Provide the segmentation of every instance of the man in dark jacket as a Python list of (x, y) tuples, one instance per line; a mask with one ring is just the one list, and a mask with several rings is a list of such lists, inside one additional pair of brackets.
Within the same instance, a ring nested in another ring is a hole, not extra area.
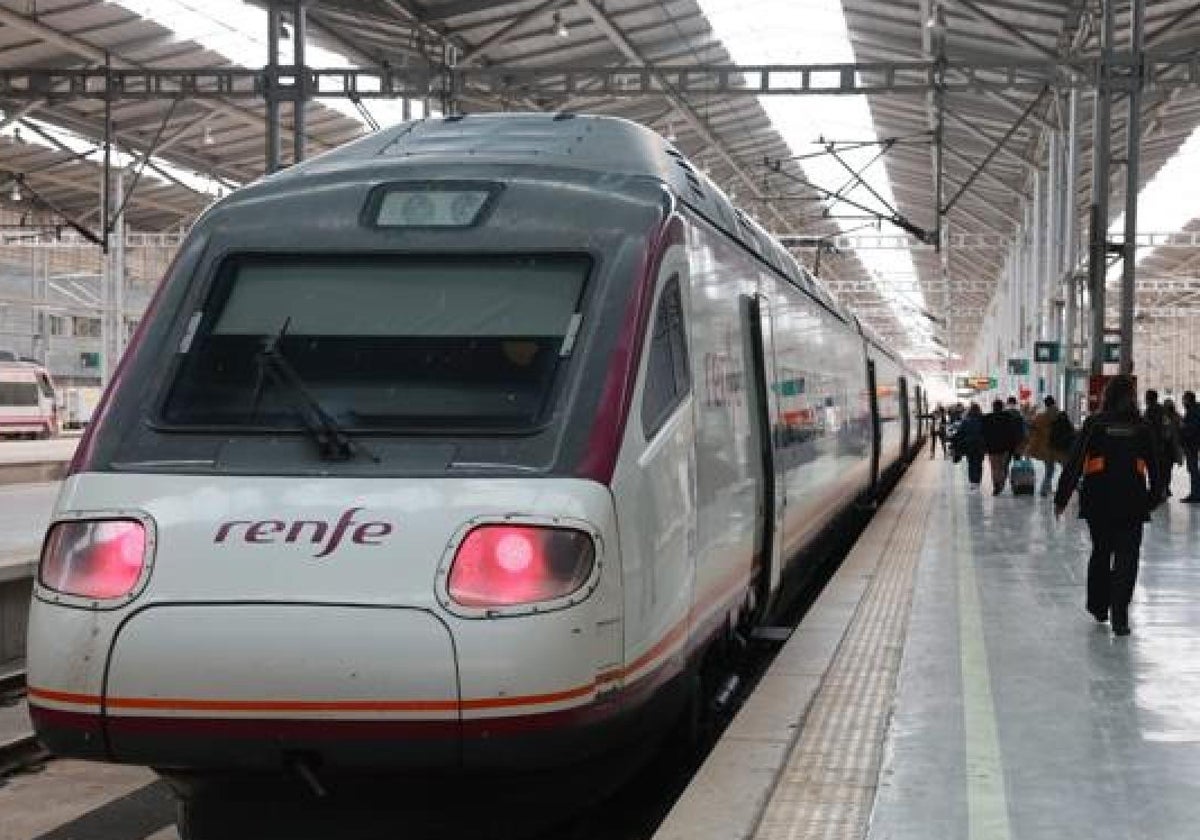
[(1007, 481), (1009, 467), (1013, 454), (1020, 444), (1023, 431), (1016, 423), (1020, 421), (1019, 416), (1014, 419), (1011, 413), (1007, 412), (1003, 401), (997, 399), (993, 403), (991, 412), (983, 417), (983, 428), (984, 448), (988, 458), (994, 495), (999, 495), (1003, 490)]
[(1182, 405), (1184, 409), (1180, 432), (1181, 443), (1184, 451), (1186, 467), (1190, 478), (1190, 493), (1180, 501), (1188, 503), (1200, 503), (1200, 464), (1197, 459), (1200, 452), (1200, 408), (1197, 404), (1195, 393), (1187, 390), (1182, 397)]
[[(1143, 415), (1151, 434), (1156, 451), (1159, 456), (1159, 472), (1164, 477), (1169, 475), (1174, 451), (1173, 428), (1159, 400), (1159, 393), (1154, 389), (1147, 389), (1144, 396), (1145, 404)], [(1164, 495), (1169, 495), (1168, 482), (1164, 479), (1162, 488)]]
[(1086, 608), (1099, 622), (1107, 621), (1111, 612), (1113, 634), (1126, 635), (1130, 632), (1128, 610), (1136, 581), (1143, 529), (1151, 511), (1162, 499), (1159, 459), (1150, 429), (1137, 412), (1135, 387), (1130, 376), (1116, 376), (1108, 382), (1099, 413), (1088, 418), (1073, 444), (1055, 494), (1055, 512), (1060, 517), (1078, 483), (1080, 491), (1080, 517), (1086, 520), (1094, 547), (1089, 561)]

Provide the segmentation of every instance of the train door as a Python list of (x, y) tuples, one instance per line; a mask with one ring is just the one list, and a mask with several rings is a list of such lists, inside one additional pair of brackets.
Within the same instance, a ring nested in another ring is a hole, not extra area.
[(926, 432), (925, 426), (927, 421), (926, 416), (927, 412), (925, 404), (924, 390), (918, 384), (915, 388), (915, 414), (917, 421), (917, 425), (916, 438), (918, 443), (924, 439)]
[(901, 419), (902, 450), (906, 459), (911, 455), (911, 416), (907, 377), (901, 376), (899, 380), (899, 395)]
[(875, 363), (869, 358), (867, 364), (867, 380), (871, 425), (871, 495), (875, 496), (878, 490), (881, 456), (882, 436)]
[(752, 417), (751, 428), (754, 450), (758, 455), (758, 479), (756, 483), (756, 523), (755, 534), (756, 601), (758, 617), (765, 616), (780, 584), (782, 573), (781, 550), (781, 529), (786, 500), (786, 491), (776, 459), (776, 434), (781, 432), (778, 397), (771, 388), (774, 378), (774, 358), (773, 333), (769, 301), (759, 295), (742, 295), (741, 300), (742, 331), (748, 368), (747, 394)]

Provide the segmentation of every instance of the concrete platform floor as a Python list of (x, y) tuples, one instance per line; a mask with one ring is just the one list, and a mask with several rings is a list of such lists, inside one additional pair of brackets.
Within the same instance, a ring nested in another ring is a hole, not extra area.
[(938, 461), (928, 467), (940, 473), (935, 509), (920, 557), (914, 602), (880, 784), (868, 835), (873, 840), (968, 838), (1039, 840), (1135, 838), (1158, 839), (1197, 837), (1200, 813), (1200, 509), (1173, 501), (1162, 507), (1146, 527), (1140, 579), (1131, 611), (1132, 637), (1118, 638), (1083, 611), (1089, 544), (1084, 526), (1073, 512), (1056, 522), (1049, 499), (967, 493), (962, 470)]

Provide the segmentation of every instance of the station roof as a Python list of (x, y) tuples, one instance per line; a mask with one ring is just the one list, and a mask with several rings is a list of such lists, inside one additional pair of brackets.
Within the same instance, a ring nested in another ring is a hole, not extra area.
[[(704, 12), (702, 0), (312, 0), (307, 5), (310, 40), (361, 66), (437, 66), (451, 45), (456, 63), (489, 67), (635, 67), (644, 64), (710, 66), (736, 63)], [(934, 332), (957, 352), (968, 353), (980, 327), (1010, 243), (1017, 234), (1047, 134), (1064, 121), (1062, 97), (1026, 92), (969, 92), (945, 95), (946, 194), (953, 195), (1008, 131), (1013, 132), (950, 212), (949, 231), (977, 244), (949, 250), (950, 297), (946, 297), (940, 256), (926, 246), (913, 249), (918, 284), (930, 321), (942, 321), (949, 305), (951, 332)], [(797, 154), (798, 138), (782, 136), (758, 97), (664, 93), (633, 98), (584, 89), (568, 95), (531, 89), (518, 98), (470, 90), (460, 103), (465, 111), (538, 108), (618, 115), (644, 123), (667, 135), (772, 233), (822, 237), (839, 233), (839, 224), (823, 214), (815, 197), (764, 164)], [(1083, 0), (841, 0), (856, 62), (930, 61), (943, 38), (948, 62), (1045, 62), (1053, 56), (1094, 57), (1098, 51), (1097, 24)], [(153, 145), (156, 153), (127, 206), (129, 223), (139, 229), (170, 229), (186, 224), (223, 188), (253, 180), (263, 172), (266, 115), (260, 101), (186, 99), (115, 103), (112, 112), (118, 146), (135, 157)], [(229, 65), (231, 60), (117, 3), (94, 0), (0, 0), (0, 66), (96, 67), (108, 56), (114, 66), (203, 67)], [(35, 145), (26, 125), (19, 140), (10, 135), (21, 118), (61, 127), (95, 143), (103, 136), (104, 104), (94, 100), (30, 103), (0, 100), (7, 137), (0, 137), (0, 172), (21, 173), (21, 181), (58, 210), (94, 224), (100, 178), (99, 155)], [(1200, 123), (1200, 86), (1146, 92), (1141, 182), (1146, 184)], [(851, 251), (824, 256), (820, 272), (832, 290), (880, 333), (903, 346), (907, 329), (895, 317), (893, 296)], [(899, 143), (882, 158), (900, 213), (921, 227), (934, 228), (934, 151), (931, 143)], [(932, 94), (878, 93), (868, 100), (879, 138), (914, 138), (932, 131), (936, 110)], [(1200, 35), (1200, 15), (1193, 0), (1147, 0), (1148, 46), (1194, 49)], [(337, 146), (367, 130), (360, 121), (319, 101), (307, 110), (310, 153)], [(1197, 249), (1154, 252), (1144, 263), (1145, 271), (1175, 277), (1195, 271)], [(1084, 95), (1079, 207), (1085, 207), (1090, 185), (1090, 96)], [(1193, 293), (1190, 279), (1146, 293), (1149, 304), (1167, 307)], [(1117, 108), (1113, 157), (1121, 157), (1123, 129)], [(804, 30), (795, 32), (797, 62), (804, 62)], [(1121, 178), (1115, 178), (1114, 219), (1121, 208)], [(1118, 44), (1127, 41), (1127, 19), (1118, 17)], [(0, 201), (12, 207), (9, 187), (0, 178)], [(285, 105), (284, 158), (289, 156)], [(814, 250), (799, 252), (811, 266)]]

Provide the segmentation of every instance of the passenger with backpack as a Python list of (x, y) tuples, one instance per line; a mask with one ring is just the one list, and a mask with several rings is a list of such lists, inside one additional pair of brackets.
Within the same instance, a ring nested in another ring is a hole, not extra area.
[(1069, 417), (1063, 412), (1059, 410), (1053, 397), (1048, 395), (1043, 400), (1044, 408), (1033, 419), (1030, 424), (1027, 448), (1028, 457), (1044, 462), (1044, 474), (1040, 489), (1040, 496), (1047, 497), (1052, 491), (1054, 474), (1058, 464), (1064, 461), (1069, 451), (1073, 432)]
[(1150, 512), (1162, 499), (1158, 456), (1150, 429), (1137, 410), (1134, 380), (1128, 375), (1112, 377), (1104, 391), (1100, 412), (1088, 418), (1080, 431), (1068, 457), (1055, 496), (1055, 512), (1060, 518), (1078, 484), (1080, 493), (1079, 515), (1087, 522), (1093, 548), (1089, 559), (1086, 608), (1099, 623), (1111, 618), (1113, 634), (1121, 636), (1130, 634), (1128, 611), (1137, 576), (1144, 523), (1150, 519)]

